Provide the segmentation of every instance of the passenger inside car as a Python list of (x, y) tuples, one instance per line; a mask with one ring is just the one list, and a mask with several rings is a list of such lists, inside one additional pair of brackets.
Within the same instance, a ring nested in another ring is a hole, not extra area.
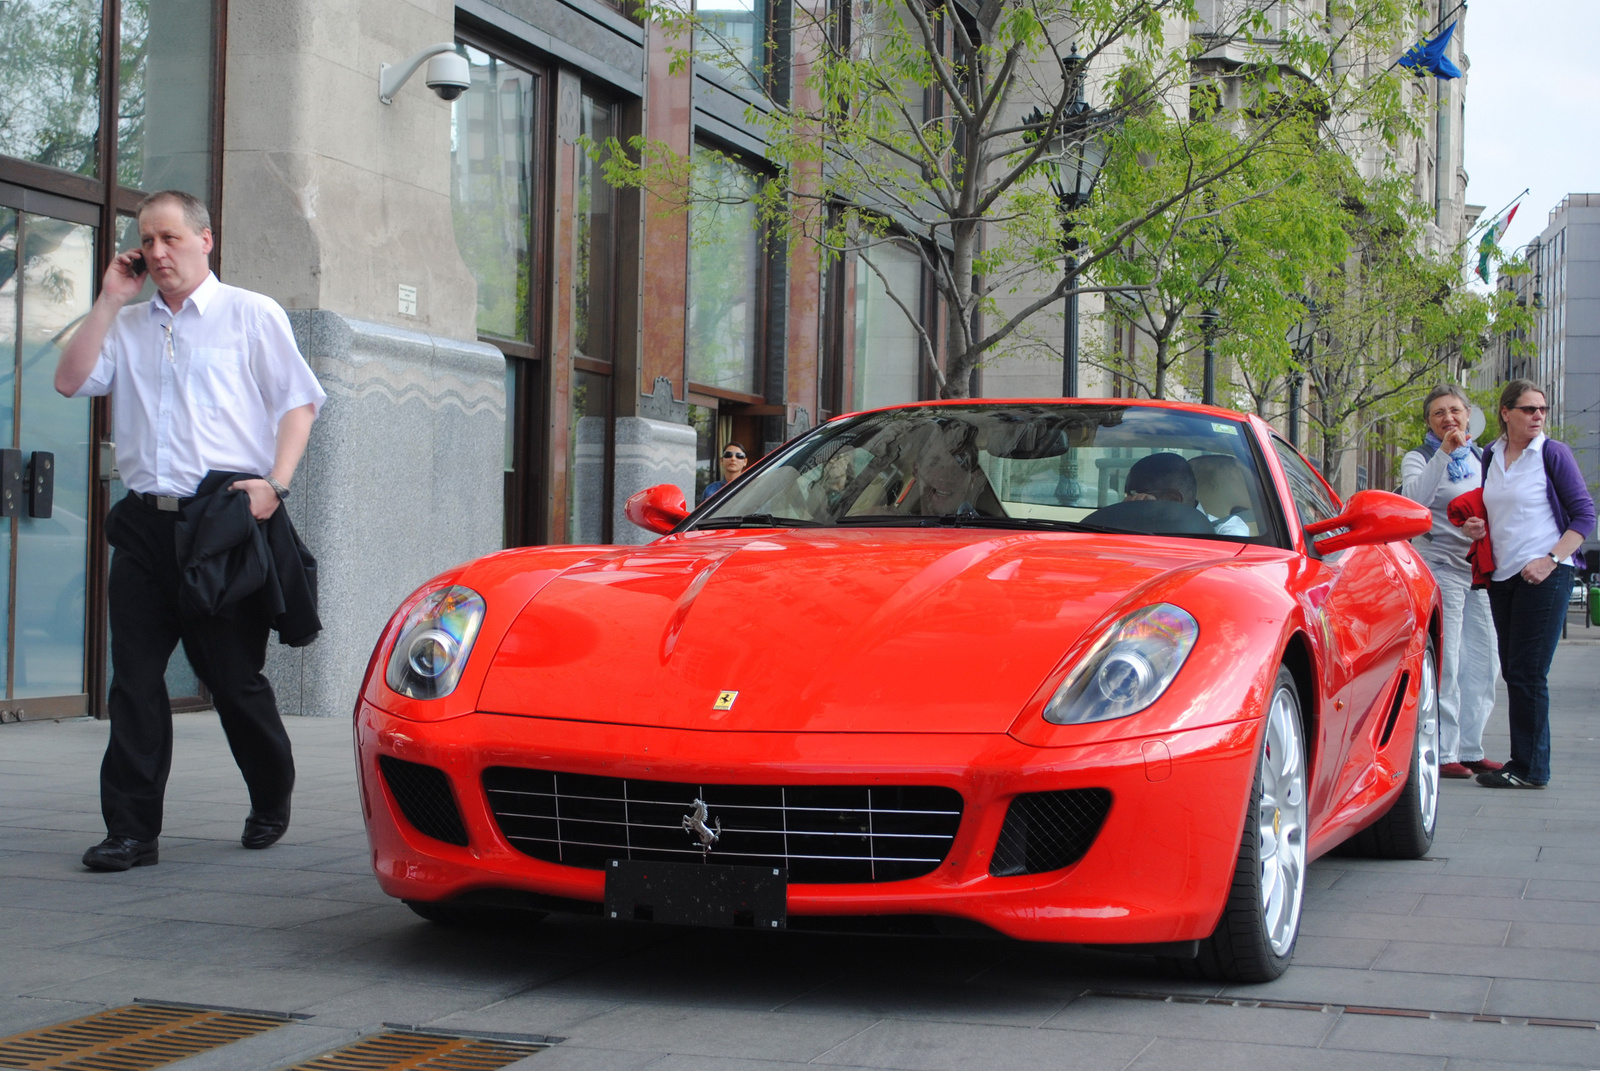
[(1199, 505), (1196, 476), (1188, 461), (1178, 453), (1153, 453), (1137, 461), (1128, 471), (1125, 486), (1125, 501), (1172, 501), (1194, 508), (1205, 514), (1207, 520), (1218, 534), (1247, 536), (1251, 533), (1246, 522), (1231, 515), (1217, 517)]

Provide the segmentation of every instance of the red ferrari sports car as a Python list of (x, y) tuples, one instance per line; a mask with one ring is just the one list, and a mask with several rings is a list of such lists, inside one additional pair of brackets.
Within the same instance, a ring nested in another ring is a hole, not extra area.
[(373, 653), (354, 719), (363, 805), (379, 884), (428, 919), (451, 921), (514, 908), (604, 913), (605, 917), (766, 928), (843, 923), (844, 915), (965, 919), (1019, 939), (1132, 947), (1208, 977), (1257, 982), (1279, 976), (1294, 953), (1308, 861), (1337, 846), (1381, 856), (1418, 857), (1431, 846), (1437, 810), (1437, 587), (1406, 540), (1429, 530), (1427, 509), (1384, 491), (1360, 491), (1343, 504), (1312, 466), (1263, 420), (1219, 409), (1166, 402), (1052, 400), (927, 403), (843, 416), (782, 447), (692, 513), (671, 484), (634, 495), (628, 517), (663, 536), (645, 547), (542, 547), (496, 553), (433, 578), (398, 608)]

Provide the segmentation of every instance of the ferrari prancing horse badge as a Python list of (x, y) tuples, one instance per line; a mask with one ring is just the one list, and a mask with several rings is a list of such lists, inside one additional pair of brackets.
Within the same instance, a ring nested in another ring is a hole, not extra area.
[(727, 711), (731, 710), (738, 695), (738, 691), (729, 691), (725, 690), (718, 693), (713, 709), (717, 711)]

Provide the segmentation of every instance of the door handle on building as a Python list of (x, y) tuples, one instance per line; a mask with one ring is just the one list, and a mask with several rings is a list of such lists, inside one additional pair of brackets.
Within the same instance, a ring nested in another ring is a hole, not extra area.
[(55, 474), (54, 453), (46, 451), (33, 451), (28, 466), (28, 516), (35, 518), (50, 518), (53, 512), (53, 494)]
[(19, 449), (0, 449), (0, 517), (21, 516), (23, 500), (26, 492), (26, 483), (25, 468), (22, 453)]

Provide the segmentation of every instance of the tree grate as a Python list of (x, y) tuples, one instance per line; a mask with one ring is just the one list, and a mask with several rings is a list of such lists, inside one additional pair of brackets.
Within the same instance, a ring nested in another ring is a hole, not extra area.
[(293, 1066), (284, 1071), (493, 1071), (549, 1047), (545, 1045), (407, 1031), (392, 1031), (363, 1039)]
[(30, 1071), (135, 1071), (158, 1068), (283, 1025), (289, 1018), (264, 1014), (143, 1003), (111, 1009), (65, 1023), (0, 1038), (0, 1068)]

